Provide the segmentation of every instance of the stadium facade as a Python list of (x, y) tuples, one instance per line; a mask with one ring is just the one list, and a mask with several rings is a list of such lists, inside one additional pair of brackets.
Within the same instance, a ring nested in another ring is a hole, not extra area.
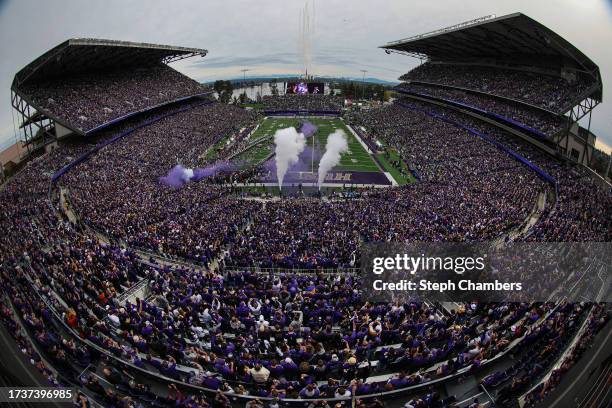
[[(491, 16), (389, 43), (381, 47), (388, 52), (397, 52), (417, 58), (430, 64), (446, 64), (452, 66), (464, 67), (472, 65), (516, 70), (560, 77), (570, 82), (585, 80), (587, 85), (569, 99), (562, 105), (553, 107), (534, 106), (527, 101), (519, 101), (535, 109), (540, 109), (551, 115), (567, 116), (567, 124), (566, 128), (550, 137), (551, 147), (569, 158), (588, 165), (591, 160), (595, 142), (595, 137), (590, 130), (592, 110), (603, 101), (603, 85), (599, 68), (594, 62), (566, 40), (542, 24), (521, 13), (515, 13), (499, 17)], [(580, 128), (578, 121), (588, 116), (588, 125), (586, 129)], [(533, 138), (540, 135), (522, 127), (522, 131)], [(493, 95), (503, 100), (517, 101), (502, 95)], [(493, 117), (494, 120), (503, 122), (503, 118)], [(472, 89), (468, 91), (476, 93), (480, 91)]]
[[(30, 151), (35, 151), (52, 142), (72, 134), (84, 135), (101, 129), (149, 109), (196, 95), (186, 95), (176, 99), (163, 101), (155, 105), (125, 110), (124, 114), (115, 114), (111, 111), (104, 120), (84, 128), (75, 123), (74, 119), (63, 116), (61, 111), (53, 111), (49, 109), (49, 99), (36, 94), (44, 90), (37, 87), (54, 86), (54, 81), (59, 81), (63, 78), (76, 77), (112, 70), (117, 71), (157, 66), (196, 56), (205, 57), (209, 51), (201, 49), (122, 41), (98, 39), (72, 38), (51, 49), (30, 63), (16, 74), (11, 86), (11, 99), (12, 105), (17, 114), (18, 125), (21, 132), (23, 141)], [(95, 92), (104, 92), (104, 89), (89, 90), (91, 98), (96, 98)]]

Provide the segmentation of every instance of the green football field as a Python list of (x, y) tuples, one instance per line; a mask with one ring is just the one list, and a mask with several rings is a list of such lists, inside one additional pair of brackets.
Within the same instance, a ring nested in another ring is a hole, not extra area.
[[(380, 170), (369, 154), (349, 130), (341, 119), (335, 118), (310, 118), (307, 120), (318, 128), (314, 138), (310, 137), (307, 141), (307, 145), (312, 147), (314, 142), (316, 148), (322, 153), (324, 152), (328, 136), (332, 133), (339, 129), (343, 130), (347, 137), (349, 151), (343, 155), (339, 164), (335, 169), (340, 170), (365, 171), (378, 172)], [(273, 137), (276, 131), (288, 127), (295, 127), (299, 126), (300, 120), (296, 118), (265, 118), (250, 138), (253, 142), (258, 140), (262, 140), (262, 142), (252, 147), (236, 158), (240, 160), (252, 163), (257, 163), (262, 161), (274, 151)], [(315, 160), (314, 165), (316, 170), (319, 161)]]

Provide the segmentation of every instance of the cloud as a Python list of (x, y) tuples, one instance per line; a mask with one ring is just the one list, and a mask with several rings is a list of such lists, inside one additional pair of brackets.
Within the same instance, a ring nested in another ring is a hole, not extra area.
[[(197, 79), (203, 78), (208, 79), (211, 75), (217, 79), (226, 76), (230, 78), (238, 77), (241, 69), (249, 69), (247, 76), (271, 75), (288, 73), (292, 74), (301, 73), (302, 69), (300, 62), (300, 58), (297, 53), (276, 53), (253, 56), (235, 56), (207, 57), (176, 68)], [(386, 66), (382, 63), (365, 63), (369, 58), (351, 58), (343, 54), (341, 50), (334, 51), (328, 50), (314, 54), (314, 73), (321, 75), (342, 77), (346, 76), (359, 77), (362, 69), (368, 69), (368, 77), (390, 80), (394, 80), (409, 69), (404, 66), (400, 69)], [(383, 58), (387, 55), (381, 51)]]
[(608, 154), (612, 154), (612, 147), (608, 144), (598, 139), (597, 138), (595, 145), (596, 148)]
[(234, 56), (206, 57), (191, 64), (190, 67), (196, 67), (204, 69), (211, 68), (242, 67), (279, 64), (282, 65), (289, 65), (296, 64), (298, 60), (298, 55), (295, 53), (278, 53), (274, 54), (270, 54), (253, 56)]

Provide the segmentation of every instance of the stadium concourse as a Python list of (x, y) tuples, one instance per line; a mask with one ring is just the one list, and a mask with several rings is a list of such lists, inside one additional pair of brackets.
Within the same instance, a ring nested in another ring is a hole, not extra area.
[[(602, 99), (599, 74), (569, 79), (552, 74), (559, 61), (571, 67), (571, 55), (540, 60), (549, 69), (545, 77), (541, 67), (489, 67), (496, 48), (479, 49), (460, 70), (447, 68), (454, 54), (429, 54), (430, 62), (406, 74), (395, 102), (372, 110), (345, 112), (344, 117), (369, 147), (381, 142), (394, 148), (419, 182), (396, 187), (368, 189), (321, 198), (296, 195), (280, 198), (246, 197), (214, 176), (173, 189), (159, 181), (176, 165), (201, 169), (226, 159), (247, 143), (262, 114), (214, 101), (199, 85), (163, 64), (179, 58), (207, 54), (202, 50), (98, 40), (70, 40), (48, 52), (63, 58), (39, 58), (15, 76), (13, 99), (26, 127), (39, 127), (25, 136), (35, 157), (0, 189), (0, 259), (3, 295), (0, 317), (7, 331), (47, 384), (79, 387), (78, 406), (153, 407), (442, 407), (545, 406), (582, 361), (603, 348), (588, 348), (609, 332), (610, 305), (598, 302), (465, 302), (449, 307), (433, 302), (369, 302), (353, 268), (358, 267), (362, 242), (413, 241), (578, 241), (610, 242), (612, 232), (612, 190), (586, 167), (548, 150), (563, 127), (559, 116), (582, 94)], [(317, 114), (337, 107), (337, 100), (319, 95), (306, 104), (296, 95), (265, 100), (270, 109)], [(444, 33), (422, 39), (438, 52), (446, 41)], [(494, 112), (514, 122), (515, 127), (482, 117), (484, 112)], [(594, 398), (596, 388), (568, 389), (572, 396)], [(206, 152), (222, 140), (231, 140), (229, 147), (217, 149), (213, 162)], [(521, 16), (505, 20), (527, 31), (532, 27)], [(237, 171), (235, 176), (246, 182), (261, 168)], [(425, 56), (430, 51), (418, 42), (392, 45), (406, 50), (414, 43)], [(566, 286), (579, 289), (582, 275), (578, 270)], [(546, 142), (532, 142), (534, 128), (543, 134)], [(513, 40), (497, 32), (498, 42)], [(73, 136), (59, 137), (67, 129)]]

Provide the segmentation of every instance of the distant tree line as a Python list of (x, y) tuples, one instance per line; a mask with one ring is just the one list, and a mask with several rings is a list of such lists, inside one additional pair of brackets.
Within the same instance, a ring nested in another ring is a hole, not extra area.
[(385, 91), (390, 89), (390, 87), (381, 84), (365, 83), (354, 81), (348, 81), (346, 82), (331, 83), (330, 86), (333, 94), (333, 89), (339, 89), (343, 97), (350, 99), (363, 99), (385, 101)]
[(219, 101), (223, 103), (229, 103), (232, 97), (233, 90), (233, 86), (231, 81), (223, 80), (218, 80), (214, 82), (213, 90), (217, 93)]

